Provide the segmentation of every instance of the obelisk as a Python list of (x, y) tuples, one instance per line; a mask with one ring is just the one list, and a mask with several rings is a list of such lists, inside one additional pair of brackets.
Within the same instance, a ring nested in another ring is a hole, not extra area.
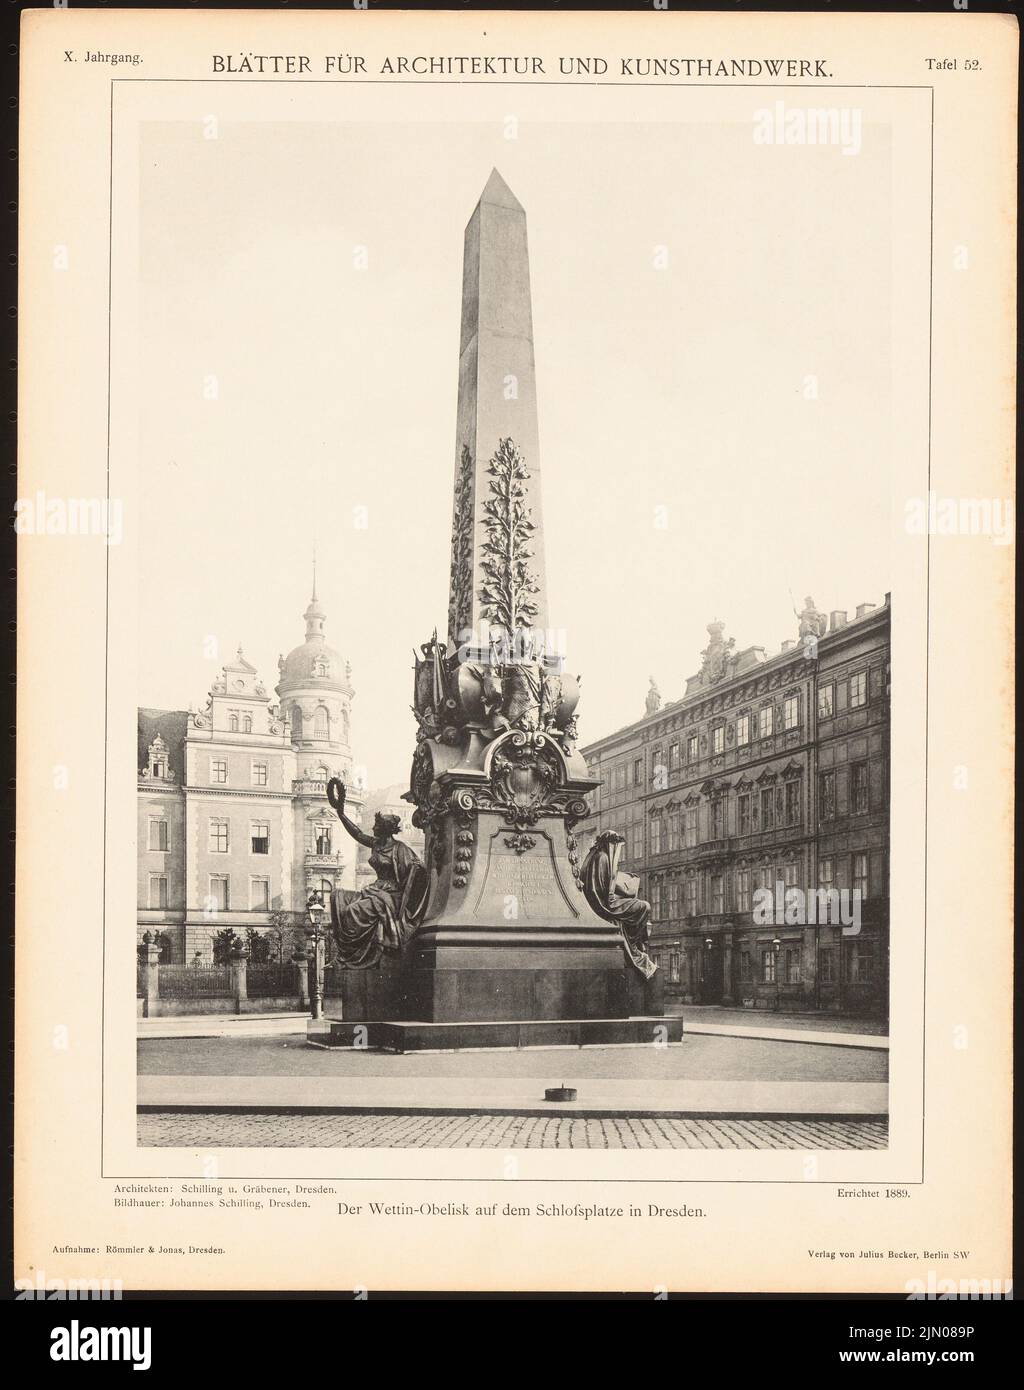
[[(534, 351), (526, 213), (497, 170), (493, 170), (465, 230), (451, 574), (448, 635), (453, 646), (486, 647), (489, 629), (528, 626), (542, 633), (548, 628)], [(516, 492), (529, 522), (518, 537), (501, 528), (509, 488)], [(516, 547), (520, 571), (507, 585), (495, 571), (502, 547)]]

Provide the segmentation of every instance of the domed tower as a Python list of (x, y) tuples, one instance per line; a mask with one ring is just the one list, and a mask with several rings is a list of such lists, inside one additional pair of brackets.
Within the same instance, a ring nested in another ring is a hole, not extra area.
[(335, 775), (344, 781), (348, 792), (346, 810), (351, 820), (360, 821), (364, 789), (353, 785), (350, 734), (351, 689), (349, 664), (326, 641), (324, 633), (326, 614), (317, 597), (315, 565), (312, 596), (304, 615), (306, 630), (304, 643), (279, 660), (279, 681), (276, 689), (283, 718), (288, 719), (296, 762), (293, 798), (296, 833), (293, 903), (300, 908), (315, 888), (325, 893), (335, 886), (354, 887), (357, 845), (347, 837), (326, 800), (326, 782)]

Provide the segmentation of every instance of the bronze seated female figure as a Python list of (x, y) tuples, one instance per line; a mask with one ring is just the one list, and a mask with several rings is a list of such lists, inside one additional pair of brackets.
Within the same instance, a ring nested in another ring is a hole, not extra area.
[(648, 952), (650, 933), (651, 905), (638, 896), (639, 878), (619, 868), (624, 844), (623, 836), (613, 831), (604, 831), (598, 834), (582, 865), (581, 876), (585, 895), (592, 908), (601, 917), (620, 926), (626, 959), (648, 981), (654, 976), (658, 966)]
[(425, 911), (429, 885), (426, 869), (414, 851), (396, 837), (402, 823), (398, 816), (377, 813), (371, 835), (366, 834), (344, 813), (346, 790), (340, 779), (332, 778), (327, 787), (328, 800), (348, 834), (359, 843), (371, 849), (369, 864), (378, 877), (362, 890), (334, 889), (330, 898), (331, 918), (336, 947), (335, 960), (341, 967), (367, 969), (378, 965), (384, 952), (400, 953)]

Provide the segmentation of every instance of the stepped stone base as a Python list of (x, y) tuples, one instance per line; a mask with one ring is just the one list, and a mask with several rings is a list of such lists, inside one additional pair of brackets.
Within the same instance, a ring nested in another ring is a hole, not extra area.
[(385, 1051), (398, 1053), (493, 1048), (612, 1046), (650, 1046), (683, 1041), (683, 1018), (650, 1016), (632, 1018), (525, 1020), (444, 1023), (409, 1021), (329, 1021), (326, 1032), (322, 1023), (308, 1034), (309, 1043), (326, 1048)]
[(350, 1022), (427, 1022), (440, 1024), (527, 1021), (627, 1019), (662, 1015), (663, 1003), (660, 974), (645, 982), (635, 970), (623, 965), (621, 949), (590, 954), (588, 950), (497, 948), (491, 946), (479, 955), (489, 963), (466, 967), (475, 955), (470, 947), (437, 952), (448, 968), (434, 968), (388, 961), (371, 970), (341, 970), (327, 995), (325, 1012)]

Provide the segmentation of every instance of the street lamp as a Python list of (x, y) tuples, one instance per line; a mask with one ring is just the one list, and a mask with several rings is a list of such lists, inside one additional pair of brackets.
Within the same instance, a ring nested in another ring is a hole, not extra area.
[(311, 996), (311, 1017), (316, 1020), (323, 1018), (323, 979), (321, 965), (321, 946), (324, 939), (322, 927), (325, 911), (322, 895), (319, 891), (314, 891), (309, 897), (306, 908), (309, 925), (305, 930), (313, 949), (313, 961), (314, 967), (313, 988)]
[(704, 941), (705, 952), (702, 983), (701, 1002), (705, 1003), (709, 1002), (709, 997), (715, 993), (715, 982), (713, 978), (714, 972), (712, 964), (712, 951), (715, 943), (711, 936), (707, 936)]
[(775, 1011), (779, 1011), (780, 1004), (779, 956), (781, 945), (781, 939), (777, 936), (773, 938), (772, 943), (774, 966), (773, 972), (775, 985)]

